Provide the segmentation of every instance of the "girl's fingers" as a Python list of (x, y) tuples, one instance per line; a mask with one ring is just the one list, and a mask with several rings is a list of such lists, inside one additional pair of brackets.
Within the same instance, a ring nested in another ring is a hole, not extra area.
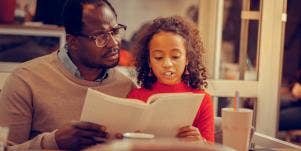
[(182, 132), (177, 135), (179, 137), (186, 137), (193, 136), (196, 137), (194, 136), (201, 137), (200, 133), (197, 131), (187, 131), (189, 132), (185, 131), (187, 132)]
[(179, 130), (179, 132), (183, 132), (190, 131), (197, 129), (197, 128), (189, 125), (187, 126), (181, 127)]
[(182, 133), (186, 133), (195, 131), (195, 132), (199, 133), (199, 132), (198, 128), (197, 128), (193, 126), (187, 126), (180, 128), (178, 132), (178, 136), (179, 135)]

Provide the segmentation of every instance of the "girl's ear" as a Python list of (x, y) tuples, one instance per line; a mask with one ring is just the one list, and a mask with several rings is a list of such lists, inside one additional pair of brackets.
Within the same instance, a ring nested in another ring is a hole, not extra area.
[(185, 53), (186, 63), (185, 65), (187, 66), (189, 64), (188, 57), (188, 52), (186, 48), (185, 52), (186, 51)]
[[(150, 58), (148, 58), (148, 65), (150, 69), (153, 68), (151, 67)], [(150, 57), (150, 56), (149, 56)]]

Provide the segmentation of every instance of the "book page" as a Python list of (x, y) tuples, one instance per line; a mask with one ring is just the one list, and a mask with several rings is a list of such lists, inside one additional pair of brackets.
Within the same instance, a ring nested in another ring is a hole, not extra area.
[(147, 104), (151, 104), (157, 100), (158, 98), (163, 97), (176, 95), (189, 94), (194, 94), (191, 92), (182, 92), (180, 93), (159, 93), (151, 95), (146, 102)]
[(146, 127), (142, 132), (155, 134), (156, 137), (175, 137), (178, 131), (182, 126), (192, 125), (195, 117), (198, 111), (200, 105), (204, 96), (203, 94), (185, 93), (175, 93), (172, 95), (168, 94), (167, 96), (162, 95), (154, 101), (150, 105), (147, 110), (148, 114), (147, 112), (145, 119), (148, 119)]
[(92, 89), (88, 89), (80, 120), (91, 122), (106, 126), (108, 131), (111, 135), (115, 135), (116, 133), (133, 132), (139, 130), (146, 133), (155, 134), (155, 137), (174, 137), (177, 133), (179, 128), (192, 124), (203, 98), (204, 94), (184, 93), (167, 93), (157, 94), (149, 98), (149, 103), (145, 103), (141, 100), (124, 98), (114, 97)]
[(82, 121), (86, 121), (95, 123), (106, 126), (109, 133), (113, 135), (117, 133), (132, 132), (137, 130), (141, 127), (137, 121), (141, 121), (142, 116), (147, 106), (147, 104), (139, 100), (130, 99), (124, 98), (120, 98), (108, 95), (92, 89), (88, 89), (80, 120)]

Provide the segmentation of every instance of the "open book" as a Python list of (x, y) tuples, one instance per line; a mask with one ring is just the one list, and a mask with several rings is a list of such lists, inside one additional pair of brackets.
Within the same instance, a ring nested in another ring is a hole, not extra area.
[(113, 135), (117, 133), (132, 132), (139, 130), (144, 133), (148, 133), (155, 134), (156, 137), (164, 137), (175, 136), (177, 133), (179, 128), (192, 124), (203, 98), (204, 94), (184, 93), (165, 93), (152, 95), (145, 104), (142, 100), (121, 98), (108, 95), (92, 89), (88, 89), (84, 105), (81, 116), (81, 121), (85, 121), (97, 123), (106, 126), (109, 133), (113, 134)]

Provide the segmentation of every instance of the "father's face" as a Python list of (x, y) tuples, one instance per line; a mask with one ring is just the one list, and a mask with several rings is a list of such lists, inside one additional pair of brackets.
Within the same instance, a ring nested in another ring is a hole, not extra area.
[[(95, 44), (95, 39), (91, 39), (84, 37), (78, 36), (77, 38), (78, 42), (77, 57), (81, 64), (87, 67), (92, 68), (109, 68), (113, 67), (117, 65), (119, 61), (119, 51), (120, 47), (121, 39), (116, 38), (110, 34), (106, 34), (109, 36), (106, 39), (105, 45), (100, 47)], [(113, 11), (109, 7), (105, 5), (97, 6), (89, 4), (85, 4), (83, 7), (83, 15), (82, 19), (83, 23), (83, 28), (82, 33), (86, 35), (98, 36), (103, 33), (108, 32), (118, 25), (116, 18)]]

